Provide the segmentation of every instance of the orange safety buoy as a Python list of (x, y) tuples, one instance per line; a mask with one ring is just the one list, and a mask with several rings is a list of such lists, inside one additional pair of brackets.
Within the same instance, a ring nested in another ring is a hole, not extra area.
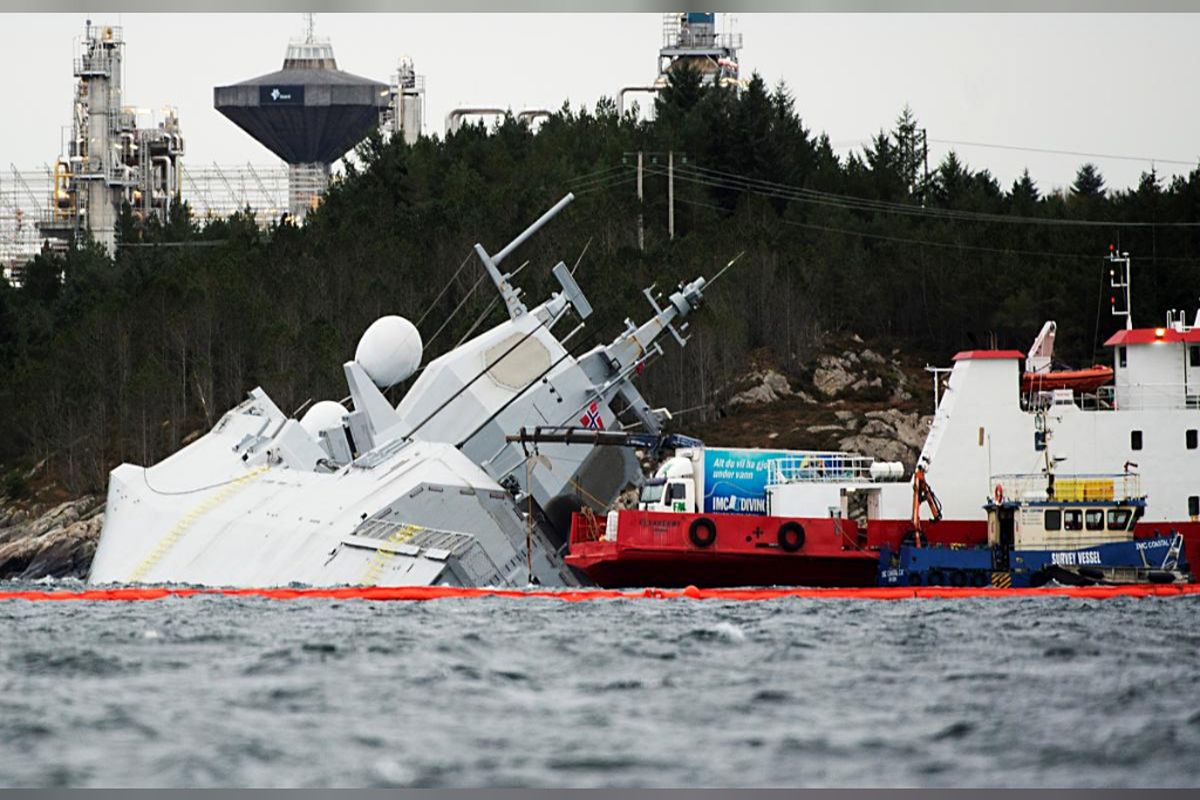
[(1004, 492), (1002, 484), (998, 483), (995, 487), (994, 492), (994, 499), (996, 504), (999, 505), (1003, 503), (1004, 497)]

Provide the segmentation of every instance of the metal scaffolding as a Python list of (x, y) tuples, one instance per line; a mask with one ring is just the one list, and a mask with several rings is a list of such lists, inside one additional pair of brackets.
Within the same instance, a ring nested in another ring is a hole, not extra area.
[[(210, 166), (182, 167), (182, 199), (187, 202), (193, 218), (201, 222), (223, 218), (247, 209), (253, 211), (259, 225), (265, 226), (279, 219), (289, 208), (289, 169), (286, 164), (258, 165), (219, 165), (215, 163)], [(56, 207), (53, 203), (56, 181), (54, 166), (45, 163), (39, 168), (22, 170), (11, 164), (8, 169), (0, 172), (0, 271), (5, 279), (19, 284), (23, 265), (41, 250), (45, 242), (57, 247), (65, 246), (62, 241), (48, 237), (39, 231), (38, 224), (53, 220)]]
[(49, 164), (34, 170), (19, 170), (10, 163), (8, 171), (0, 171), (0, 271), (5, 279), (19, 283), (24, 264), (41, 250), (43, 239), (36, 224), (49, 213), (53, 182), (53, 171)]
[(195, 220), (203, 221), (227, 217), (250, 208), (261, 226), (277, 220), (289, 210), (289, 167), (283, 163), (268, 165), (220, 165), (215, 162), (211, 165), (199, 167), (185, 166), (183, 170), (183, 198), (187, 203)]

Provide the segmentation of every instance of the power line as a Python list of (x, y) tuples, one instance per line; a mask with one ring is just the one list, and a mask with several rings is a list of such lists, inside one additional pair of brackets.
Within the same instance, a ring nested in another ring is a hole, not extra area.
[(1200, 167), (1200, 159), (1188, 161), (1184, 160), (1161, 158), (1150, 156), (1138, 156), (1096, 153), (1025, 146), (955, 140), (930, 139), (929, 141), (942, 144), (988, 148), (1027, 152), (1043, 153), (1081, 157), (1172, 164), (1196, 167)]
[[(1088, 152), (1029, 146), (961, 140), (940, 139), (930, 138), (929, 142), (941, 144), (986, 148), (1090, 158), (1171, 164), (1195, 167), (1200, 167), (1200, 159), (1187, 160), (1130, 155)], [(872, 141), (870, 138), (832, 141), (830, 146), (835, 149), (839, 149), (864, 145)]]
[[(951, 209), (943, 209), (829, 193), (739, 175), (693, 165), (676, 167), (677, 178), (712, 187), (738, 190), (774, 198), (850, 210), (871, 211), (951, 221), (957, 221), (1077, 227), (1098, 227), (1191, 228), (1200, 227), (1200, 222), (1156, 222), (1105, 220), (1081, 220), (1029, 217)], [(665, 175), (666, 171), (654, 166), (647, 169), (652, 174)]]
[[(795, 227), (894, 243), (998, 254), (1051, 258), (1088, 259), (1099, 258), (1094, 254), (1019, 250), (978, 246), (869, 233), (867, 232), (784, 219), (778, 219), (779, 223)], [(712, 204), (678, 198), (680, 202), (717, 211), (725, 211), (720, 207)], [(1167, 257), (1157, 257), (1155, 260), (1185, 261), (1193, 263), (1198, 259)]]

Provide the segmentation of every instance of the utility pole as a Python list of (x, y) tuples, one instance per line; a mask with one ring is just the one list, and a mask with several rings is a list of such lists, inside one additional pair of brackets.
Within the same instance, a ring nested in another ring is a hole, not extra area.
[(922, 205), (924, 205), (925, 195), (929, 182), (928, 157), (928, 150), (927, 129), (923, 128), (921, 133), (923, 157), (923, 182), (921, 192), (921, 197)]
[(673, 241), (675, 230), (674, 202), (673, 179), (673, 151), (669, 151), (668, 156), (668, 216), (669, 238)]
[(637, 158), (637, 194), (639, 203), (638, 218), (638, 243), (639, 251), (644, 251), (644, 235), (643, 212), (643, 155), (642, 151), (638, 151)]

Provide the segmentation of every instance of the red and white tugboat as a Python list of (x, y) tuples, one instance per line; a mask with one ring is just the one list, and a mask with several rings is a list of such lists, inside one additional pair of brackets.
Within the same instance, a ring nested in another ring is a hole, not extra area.
[[(856, 490), (867, 494), (889, 484), (911, 498), (900, 464), (875, 462), (860, 456), (837, 452), (792, 452), (698, 447), (678, 449), (642, 488), (637, 510), (611, 510), (603, 520), (585, 511), (574, 518), (567, 562), (601, 586), (720, 587), (767, 585), (836, 586), (874, 586), (879, 554), (866, 548), (866, 531), (848, 516)], [(808, 486), (807, 514), (779, 514), (772, 507), (772, 490), (783, 482)]]

